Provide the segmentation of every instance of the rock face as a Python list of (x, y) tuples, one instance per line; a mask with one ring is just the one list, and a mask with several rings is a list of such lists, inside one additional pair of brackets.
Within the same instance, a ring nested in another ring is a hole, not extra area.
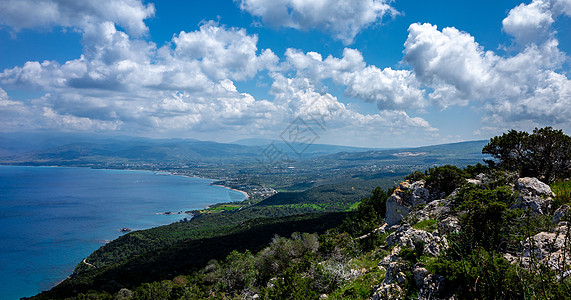
[[(439, 294), (444, 286), (444, 279), (442, 276), (429, 274), (423, 266), (418, 264), (412, 268), (410, 264), (405, 261), (399, 256), (404, 246), (417, 251), (422, 251), (423, 255), (437, 256), (448, 247), (448, 243), (445, 237), (441, 237), (423, 230), (414, 229), (408, 223), (393, 227), (396, 230), (387, 237), (387, 245), (390, 247), (394, 246), (390, 255), (387, 256), (378, 264), (386, 269), (385, 280), (376, 288), (372, 299), (402, 299), (402, 286), (408, 279), (405, 274), (408, 271), (412, 271), (414, 279), (421, 293), (427, 296), (422, 299), (438, 299), (434, 297)], [(417, 247), (422, 247), (422, 249), (417, 249)]]
[(555, 211), (552, 219), (553, 223), (557, 224), (558, 223), (562, 220), (567, 220), (569, 217), (569, 213), (570, 207), (566, 204), (564, 204)]
[(420, 180), (411, 184), (408, 180), (400, 183), (399, 186), (387, 200), (386, 205), (386, 223), (390, 226), (396, 225), (401, 221), (403, 217), (407, 215), (411, 208), (420, 204), (426, 204), (430, 199), (430, 194), (429, 190), (425, 188), (425, 181)]
[(423, 248), (423, 253), (433, 256), (438, 256), (442, 250), (448, 248), (448, 243), (445, 237), (438, 236), (423, 230), (414, 229), (408, 224), (404, 224), (397, 227), (396, 230), (387, 237), (387, 245), (390, 247), (394, 246), (414, 248), (421, 244)]
[(548, 185), (540, 181), (536, 178), (528, 177), (518, 179), (515, 185), (516, 190), (521, 194), (518, 196), (517, 201), (511, 208), (530, 209), (535, 213), (542, 214), (547, 213), (551, 206), (552, 198), (554, 195)]
[(446, 199), (441, 199), (435, 200), (427, 203), (422, 209), (414, 209), (409, 212), (409, 218), (418, 222), (430, 219), (443, 219), (450, 215), (451, 211), (450, 202)]
[(561, 222), (559, 226), (552, 232), (541, 232), (528, 239), (521, 243), (520, 249), (520, 253), (516, 256), (507, 253), (504, 257), (513, 263), (522, 263), (523, 267), (535, 268), (537, 263), (545, 264), (554, 271), (561, 272), (567, 272), (571, 263), (570, 251), (571, 235), (567, 222)]

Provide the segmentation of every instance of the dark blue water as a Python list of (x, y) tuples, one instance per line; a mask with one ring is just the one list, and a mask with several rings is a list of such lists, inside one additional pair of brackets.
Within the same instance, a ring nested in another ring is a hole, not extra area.
[(178, 221), (189, 216), (185, 214), (167, 215), (156, 214), (168, 211), (184, 211), (203, 208), (214, 203), (244, 200), (244, 194), (224, 188), (208, 185), (213, 180), (168, 175), (142, 171), (98, 170), (83, 168), (25, 167), (0, 166), (0, 299), (18, 299), (25, 296), (31, 296), (49, 288), (69, 275), (80, 261), (106, 242), (122, 235), (120, 228), (145, 229)]

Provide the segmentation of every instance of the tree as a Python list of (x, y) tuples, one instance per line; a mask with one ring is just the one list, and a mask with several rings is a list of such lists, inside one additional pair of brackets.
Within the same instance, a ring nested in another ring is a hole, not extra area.
[(564, 134), (562, 130), (555, 130), (549, 126), (541, 129), (535, 128), (532, 134), (526, 132), (511, 130), (501, 136), (497, 136), (491, 139), (489, 143), (483, 148), (482, 153), (489, 154), (497, 160), (495, 161), (489, 160), (485, 161), (492, 167), (496, 167), (510, 171), (518, 172), (522, 176), (537, 177), (546, 183), (550, 183), (557, 179), (562, 179), (571, 175), (571, 137)]

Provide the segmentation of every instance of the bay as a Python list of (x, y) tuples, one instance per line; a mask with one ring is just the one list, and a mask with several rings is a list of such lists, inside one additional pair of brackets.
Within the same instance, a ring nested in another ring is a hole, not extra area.
[[(129, 228), (133, 230), (146, 229), (175, 222), (189, 216), (184, 211), (199, 209), (215, 203), (244, 200), (245, 196), (239, 192), (209, 184), (214, 180), (169, 175), (164, 173), (146, 171), (106, 170), (83, 168), (0, 166), (0, 299), (15, 299), (36, 294), (53, 286), (67, 277), (81, 260), (107, 242), (122, 235), (121, 228)], [(165, 212), (184, 212), (180, 214), (162, 215)]]

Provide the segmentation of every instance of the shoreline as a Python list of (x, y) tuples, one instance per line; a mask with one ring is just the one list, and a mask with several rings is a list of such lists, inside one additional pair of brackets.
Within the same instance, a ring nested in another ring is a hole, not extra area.
[(223, 187), (227, 189), (241, 193), (242, 193), (246, 198), (242, 201), (250, 199), (249, 198), (249, 194), (247, 192), (240, 190), (232, 188), (227, 186), (216, 184), (211, 184), (211, 186), (216, 186)]
[[(242, 201), (249, 199), (247, 192), (234, 189), (221, 185), (216, 185), (210, 184), (219, 180), (191, 175), (182, 174), (161, 170), (130, 169), (124, 168), (103, 168), (87, 166), (46, 165), (27, 165), (5, 164), (0, 164), (0, 167), (12, 168), (40, 168), (53, 169), (57, 168), (76, 169), (105, 170), (109, 171), (130, 172), (153, 172), (148, 175), (168, 176), (178, 176), (203, 180), (202, 183), (207, 186), (218, 186), (239, 192), (245, 196), (245, 199), (239, 200)], [(169, 220), (162, 224), (146, 227), (144, 229), (151, 228), (155, 228), (179, 222), (185, 219), (192, 219), (192, 210), (187, 209), (180, 212), (177, 209), (175, 213), (170, 211), (168, 213), (155, 211), (149, 211), (149, 214), (158, 215), (175, 215), (177, 216), (172, 216), (178, 220)], [(205, 209), (212, 205), (221, 204), (228, 202), (232, 202), (232, 198), (224, 199), (230, 196), (221, 190), (218, 190), (215, 194), (221, 193), (214, 201), (208, 203), (203, 209)], [(58, 278), (49, 284), (51, 289), (64, 281), (73, 273), (73, 267), (74, 267), (82, 263), (82, 257), (77, 257), (77, 262), (72, 267), (69, 274), (60, 279)], [(32, 292), (36, 295), (42, 292), (41, 290)], [(142, 228), (129, 227), (134, 228), (133, 231), (140, 230)], [(122, 236), (122, 234), (111, 239), (114, 240)], [(88, 254), (87, 257), (97, 250), (95, 249)], [(116, 229), (120, 233), (127, 233), (125, 232), (121, 232), (121, 229)], [(13, 171), (7, 170), (8, 174)], [(110, 243), (110, 240), (105, 241)], [(100, 244), (97, 248), (101, 246)]]

